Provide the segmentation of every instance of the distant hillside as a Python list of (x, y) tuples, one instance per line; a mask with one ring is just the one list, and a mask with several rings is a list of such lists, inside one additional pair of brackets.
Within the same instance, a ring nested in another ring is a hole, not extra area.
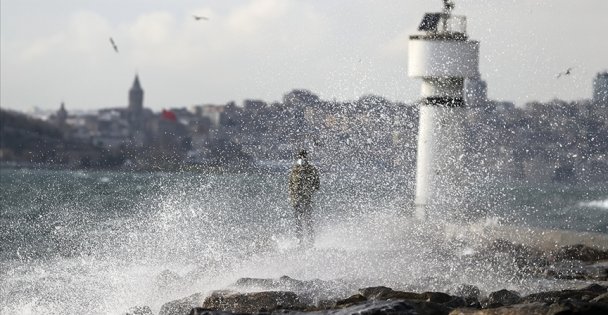
[(0, 148), (2, 152), (0, 159), (7, 160), (29, 160), (33, 162), (42, 162), (52, 157), (56, 148), (61, 145), (63, 138), (61, 130), (47, 122), (14, 112), (0, 109)]
[(80, 140), (67, 138), (61, 129), (47, 122), (19, 113), (0, 109), (0, 161), (8, 161), (26, 163), (58, 164), (73, 167), (110, 167), (121, 165), (125, 159), (119, 154), (111, 153)]

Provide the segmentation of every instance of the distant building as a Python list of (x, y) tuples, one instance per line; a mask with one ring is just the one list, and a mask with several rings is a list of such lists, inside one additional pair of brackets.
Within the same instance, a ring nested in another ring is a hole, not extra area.
[(129, 145), (133, 147), (142, 147), (151, 141), (149, 133), (150, 129), (149, 124), (154, 115), (151, 110), (144, 108), (143, 104), (144, 92), (141, 86), (138, 75), (136, 75), (132, 86), (129, 91), (129, 101), (127, 109), (127, 118), (129, 125), (130, 140)]
[(259, 100), (245, 100), (243, 104), (244, 109), (251, 111), (258, 111), (262, 110), (267, 106), (266, 102)]
[(144, 92), (141, 86), (138, 75), (136, 75), (132, 86), (129, 92), (128, 115), (128, 119), (132, 136), (137, 137), (142, 132), (144, 127), (143, 106), (143, 100)]
[(487, 83), (479, 77), (475, 78), (466, 78), (464, 85), (464, 93), (465, 102), (466, 106), (471, 108), (484, 106), (487, 102)]
[(220, 124), (220, 119), (221, 115), (224, 110), (224, 106), (220, 105), (212, 105), (209, 104), (205, 105), (197, 105), (193, 106), (193, 111), (195, 115), (201, 117), (205, 117), (209, 119), (211, 123), (213, 128), (218, 128)]
[(65, 106), (64, 102), (62, 102), (59, 109), (56, 114), (56, 120), (58, 124), (60, 127), (64, 127), (66, 124), (67, 119), (68, 115), (66, 108), (65, 110)]
[(124, 147), (139, 148), (143, 147), (149, 141), (148, 122), (150, 119), (151, 111), (143, 107), (143, 100), (144, 92), (141, 85), (137, 74), (128, 93), (128, 107), (116, 107), (100, 109), (94, 118), (85, 120), (79, 123), (84, 129), (88, 131), (93, 144), (104, 147), (108, 149), (118, 150)]
[(125, 110), (121, 108), (108, 108), (99, 110), (97, 116), (94, 136), (92, 140), (95, 145), (102, 146), (109, 149), (119, 149), (128, 141), (130, 134), (129, 123), (125, 116)]
[(63, 101), (60, 106), (59, 110), (53, 114), (49, 117), (49, 122), (53, 124), (65, 132), (67, 127), (67, 124), (68, 114)]
[(608, 106), (608, 71), (597, 74), (594, 80), (593, 85), (593, 99), (594, 103), (600, 104), (604, 106)]

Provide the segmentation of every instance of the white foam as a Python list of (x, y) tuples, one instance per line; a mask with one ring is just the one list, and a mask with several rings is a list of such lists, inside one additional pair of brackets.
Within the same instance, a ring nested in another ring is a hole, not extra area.
[(579, 206), (584, 207), (599, 208), (608, 210), (608, 198), (603, 200), (599, 200), (580, 202), (578, 204)]

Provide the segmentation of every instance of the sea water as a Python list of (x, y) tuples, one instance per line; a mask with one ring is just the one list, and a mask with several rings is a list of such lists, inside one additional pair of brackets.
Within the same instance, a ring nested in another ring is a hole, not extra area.
[[(502, 267), (465, 264), (457, 260), (445, 260), (445, 244), (467, 253), (468, 244), (447, 239), (446, 226), (413, 220), (410, 215), (413, 192), (411, 178), (388, 172), (323, 173), (320, 190), (315, 201), (315, 242), (311, 248), (300, 248), (294, 236), (294, 220), (287, 193), (286, 173), (134, 173), (95, 171), (59, 171), (0, 168), (0, 314), (119, 314), (136, 305), (148, 305), (157, 313), (164, 303), (196, 293), (225, 288), (241, 277), (277, 278), (284, 275), (301, 280), (319, 279), (339, 284), (343, 291), (333, 288), (336, 296), (353, 294), (357, 287), (384, 285), (399, 289), (448, 291), (453, 286), (464, 283), (476, 285), (485, 292), (506, 288), (526, 292), (571, 286), (569, 281), (529, 279), (517, 277), (507, 263)], [(465, 231), (467, 227), (495, 225), (567, 230), (577, 233), (608, 233), (608, 184), (558, 184), (532, 185), (527, 184), (505, 185), (491, 193), (480, 191), (479, 196), (501, 196), (491, 202), (477, 201), (484, 210), (462, 222), (452, 223), (452, 231)]]

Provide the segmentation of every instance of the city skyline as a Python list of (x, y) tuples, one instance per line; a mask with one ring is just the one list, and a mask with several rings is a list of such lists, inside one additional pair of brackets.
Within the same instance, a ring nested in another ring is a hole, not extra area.
[[(69, 109), (95, 109), (127, 105), (127, 88), (137, 73), (146, 92), (144, 106), (153, 109), (211, 103), (222, 104), (232, 101), (240, 103), (245, 99), (261, 99), (268, 102), (280, 101), (283, 94), (295, 89), (307, 89), (324, 99), (353, 100), (367, 94), (375, 94), (393, 101), (411, 102), (419, 98), (419, 82), (407, 77), (407, 36), (415, 31), (423, 13), (441, 10), (441, 1), (337, 1), (332, 2), (279, 0), (223, 1), (185, 1), (175, 4), (158, 1), (132, 1), (126, 5), (113, 1), (64, 1), (56, 5), (39, 1), (8, 1), (1, 3), (1, 107), (25, 112), (35, 106), (47, 110), (56, 110), (63, 101)], [(608, 42), (601, 40), (608, 23), (601, 15), (608, 10), (607, 1), (513, 1), (490, 2), (456, 1), (455, 14), (467, 16), (470, 37), (481, 42), (480, 67), (482, 78), (488, 82), (488, 96), (493, 99), (513, 101), (517, 104), (554, 99), (575, 100), (591, 98), (592, 80), (598, 72), (608, 70)], [(571, 75), (556, 76), (572, 67)], [(115, 42), (118, 52), (113, 49), (110, 39)]]

